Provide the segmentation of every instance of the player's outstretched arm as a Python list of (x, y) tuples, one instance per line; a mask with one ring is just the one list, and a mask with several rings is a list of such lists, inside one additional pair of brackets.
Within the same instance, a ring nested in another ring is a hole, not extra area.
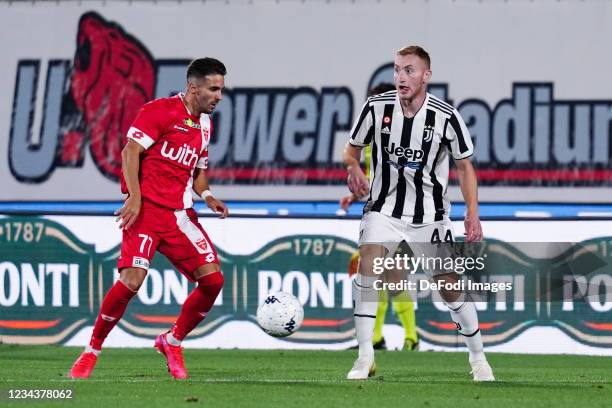
[(226, 205), (222, 201), (215, 198), (212, 194), (209, 189), (209, 184), (205, 169), (196, 167), (194, 174), (193, 189), (197, 195), (202, 197), (205, 201), (208, 207), (215, 212), (220, 214), (220, 218), (225, 218), (229, 215), (229, 211)]
[(120, 209), (114, 213), (118, 216), (117, 221), (121, 220), (119, 228), (124, 229), (128, 229), (136, 220), (140, 212), (142, 199), (138, 175), (140, 166), (140, 154), (145, 150), (143, 146), (128, 138), (128, 142), (122, 151), (122, 170), (128, 191), (129, 195), (124, 204)]
[(458, 173), (458, 179), (463, 197), (466, 205), (466, 211), (464, 223), (466, 239), (469, 243), (482, 240), (483, 234), (479, 216), (477, 185), (477, 177), (474, 167), (469, 158), (455, 160)]
[(348, 173), (347, 183), (350, 191), (358, 197), (362, 197), (369, 193), (369, 183), (360, 165), (361, 152), (362, 148), (348, 143), (346, 144), (343, 154), (343, 163)]

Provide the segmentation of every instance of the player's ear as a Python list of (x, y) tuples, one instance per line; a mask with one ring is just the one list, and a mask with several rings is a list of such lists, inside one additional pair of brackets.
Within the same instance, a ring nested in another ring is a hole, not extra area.
[(429, 69), (427, 69), (424, 74), (424, 82), (427, 83), (429, 82), (432, 76), (432, 71)]
[(195, 93), (197, 90), (197, 86), (195, 82), (196, 81), (189, 81), (187, 84), (187, 93)]

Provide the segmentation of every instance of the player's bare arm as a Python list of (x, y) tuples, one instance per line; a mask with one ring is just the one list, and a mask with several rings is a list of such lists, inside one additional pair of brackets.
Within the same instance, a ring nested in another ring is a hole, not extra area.
[(203, 197), (208, 207), (215, 212), (220, 214), (219, 218), (224, 219), (229, 215), (229, 211), (225, 203), (217, 199), (210, 193), (209, 188), (209, 184), (205, 169), (200, 168), (196, 168), (194, 174), (193, 190), (195, 191), (198, 196), (202, 196), (204, 192), (208, 191), (209, 193), (204, 195)]
[(466, 159), (455, 160), (459, 183), (466, 206), (466, 211), (464, 223), (466, 239), (469, 243), (482, 240), (483, 234), (479, 216), (478, 202), (477, 185), (477, 176), (473, 165), (467, 157)]
[(117, 221), (121, 220), (119, 229), (128, 229), (136, 220), (140, 212), (142, 200), (138, 175), (140, 166), (140, 155), (145, 150), (143, 146), (132, 140), (128, 140), (128, 142), (122, 151), (122, 170), (128, 190), (129, 194), (123, 206), (114, 213), (118, 216)]
[(362, 148), (348, 143), (345, 147), (343, 154), (343, 162), (348, 174), (347, 182), (349, 190), (358, 197), (362, 197), (369, 193), (369, 183), (360, 165), (361, 152)]

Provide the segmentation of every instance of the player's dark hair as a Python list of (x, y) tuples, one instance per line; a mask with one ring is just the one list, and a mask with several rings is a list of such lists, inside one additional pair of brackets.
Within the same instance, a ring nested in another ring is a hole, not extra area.
[(225, 65), (220, 61), (213, 58), (206, 57), (204, 58), (199, 58), (192, 61), (189, 65), (187, 69), (187, 80), (189, 81), (190, 78), (200, 79), (208, 75), (218, 74), (223, 76), (227, 73)]
[(380, 83), (376, 86), (370, 89), (368, 96), (372, 96), (384, 93), (390, 91), (395, 90), (395, 85), (392, 84), (387, 82), (382, 82), (384, 83)]
[(431, 60), (429, 55), (427, 51), (421, 47), (417, 45), (412, 45), (408, 46), (402, 48), (397, 51), (397, 55), (403, 56), (408, 55), (415, 55), (424, 61), (429, 70), (431, 66)]

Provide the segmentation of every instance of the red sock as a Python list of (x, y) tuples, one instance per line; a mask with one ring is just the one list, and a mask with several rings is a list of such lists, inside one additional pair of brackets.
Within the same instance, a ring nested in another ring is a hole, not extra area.
[(190, 293), (182, 307), (179, 315), (172, 329), (172, 336), (181, 342), (205, 317), (207, 313), (212, 307), (216, 298), (223, 287), (224, 279), (221, 272), (216, 272), (202, 277), (198, 281), (198, 286)]
[(124, 313), (129, 302), (136, 293), (126, 286), (123, 282), (119, 280), (110, 289), (105, 296), (98, 316), (96, 320), (90, 343), (90, 346), (95, 349), (100, 350), (104, 341), (109, 333), (115, 326)]

